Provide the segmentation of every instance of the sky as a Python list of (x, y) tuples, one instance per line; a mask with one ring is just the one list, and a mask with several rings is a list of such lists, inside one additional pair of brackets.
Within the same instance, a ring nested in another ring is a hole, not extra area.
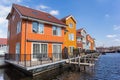
[(0, 0), (0, 37), (2, 37), (6, 38), (7, 36), (7, 32), (8, 22), (6, 19), (7, 16), (11, 9), (12, 4), (14, 3), (18, 4), (35, 9), (47, 12), (51, 14), (59, 19), (60, 19), (64, 17), (69, 15), (73, 15), (77, 22), (77, 26), (76, 27), (77, 29), (82, 28), (84, 28), (87, 32), (89, 34), (94, 38), (95, 38), (96, 44), (96, 46), (107, 46), (105, 47), (112, 46), (120, 46), (120, 0)]

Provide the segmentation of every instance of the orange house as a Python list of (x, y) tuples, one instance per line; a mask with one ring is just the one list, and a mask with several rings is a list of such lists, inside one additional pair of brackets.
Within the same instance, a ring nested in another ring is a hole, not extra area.
[(86, 49), (91, 50), (96, 50), (94, 49), (95, 45), (94, 40), (88, 33), (86, 37), (87, 43), (88, 48)]
[[(37, 54), (40, 54), (44, 56), (52, 58), (52, 57), (56, 57), (56, 54), (58, 54), (57, 58), (60, 58), (62, 53), (62, 49), (64, 48), (64, 43), (63, 45), (64, 39), (64, 31), (66, 27), (66, 24), (61, 21), (53, 16), (47, 13), (36, 10), (26, 7), (15, 4), (13, 4), (12, 7), (11, 11), (8, 15), (7, 18), (9, 22), (8, 25), (8, 40), (9, 54), (17, 55), (16, 54), (21, 56), (26, 54), (27, 57), (29, 54), (29, 59), (36, 60), (37, 56), (38, 58)], [(16, 57), (17, 59), (19, 58), (17, 57)]]

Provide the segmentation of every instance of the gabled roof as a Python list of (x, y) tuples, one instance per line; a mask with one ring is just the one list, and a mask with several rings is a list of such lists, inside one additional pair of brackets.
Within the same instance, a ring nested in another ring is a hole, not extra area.
[(77, 29), (77, 32), (81, 32), (82, 30), (86, 33), (87, 33), (84, 28), (79, 28), (81, 29)]
[(75, 24), (76, 22), (75, 18), (71, 15), (69, 15), (65, 17), (60, 20), (63, 21), (63, 22), (70, 18), (72, 18), (74, 20)]
[(0, 45), (7, 45), (7, 38), (0, 38)]
[(37, 10), (33, 9), (23, 6), (17, 4), (13, 4), (13, 8), (15, 8), (19, 14), (20, 15), (23, 17), (27, 17), (36, 19), (40, 20), (54, 23), (64, 25), (65, 27), (65, 23), (64, 23), (60, 20), (51, 15), (51, 14)]

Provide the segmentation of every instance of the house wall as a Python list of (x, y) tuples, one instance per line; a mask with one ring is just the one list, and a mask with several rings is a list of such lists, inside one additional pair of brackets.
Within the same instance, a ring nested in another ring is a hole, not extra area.
[[(72, 17), (68, 18), (65, 22), (67, 26), (66, 28), (67, 32), (65, 34), (64, 43), (65, 47), (69, 48), (68, 49), (68, 52), (70, 52), (70, 51), (69, 47), (72, 46), (75, 48), (76, 48), (76, 24)], [(70, 41), (69, 38), (69, 34), (72, 33), (74, 34), (74, 41)], [(73, 25), (73, 27), (71, 29), (69, 26), (70, 23), (74, 24)]]
[[(32, 32), (32, 21), (28, 20), (22, 20), (22, 24), (23, 22), (22, 27), (22, 33), (21, 48), (21, 54), (25, 54), (24, 53), (28, 54), (32, 54), (32, 42), (26, 41), (29, 40), (33, 40), (40, 41), (38, 40), (49, 41), (60, 42), (64, 42), (64, 28), (61, 29), (61, 34), (63, 35), (59, 36), (53, 36), (52, 33), (52, 25), (48, 24), (44, 24), (44, 33), (43, 34), (35, 33)], [(52, 57), (52, 44), (58, 44), (56, 43), (52, 43), (46, 42), (48, 45), (48, 56), (51, 57)], [(64, 44), (60, 44), (62, 45), (62, 50), (64, 48)], [(41, 42), (40, 42), (38, 43), (43, 43)]]
[[(19, 15), (14, 8), (13, 8), (11, 12), (12, 12), (11, 15), (10, 19), (9, 17), (8, 26), (8, 32), (9, 32), (11, 33), (7, 33), (10, 35), (7, 40), (8, 40), (7, 43), (7, 44), (9, 47), (9, 53), (11, 54), (15, 54), (16, 50), (15, 51), (16, 47), (16, 43), (19, 42), (20, 44), (21, 40), (21, 32), (17, 34), (16, 31), (17, 33), (17, 22), (21, 20)], [(14, 21), (12, 17), (15, 16), (14, 19)]]

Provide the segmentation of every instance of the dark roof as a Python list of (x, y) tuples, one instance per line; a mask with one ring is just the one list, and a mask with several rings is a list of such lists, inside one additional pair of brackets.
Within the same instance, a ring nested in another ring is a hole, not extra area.
[(71, 16), (69, 15), (67, 16), (65, 16), (65, 17), (61, 19), (61, 21), (65, 21), (67, 17)]
[(7, 45), (7, 39), (5, 38), (0, 38), (0, 45)]
[(13, 8), (14, 6), (22, 16), (25, 16), (37, 19), (46, 21), (55, 23), (65, 25), (65, 23), (64, 23), (60, 20), (51, 15), (51, 14), (37, 10), (33, 9), (23, 6), (17, 4), (13, 4)]

